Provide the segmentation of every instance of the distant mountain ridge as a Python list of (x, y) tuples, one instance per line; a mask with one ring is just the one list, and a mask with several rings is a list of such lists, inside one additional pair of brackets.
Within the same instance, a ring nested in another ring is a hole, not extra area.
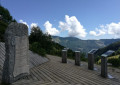
[(52, 40), (60, 44), (73, 50), (74, 51), (79, 49), (83, 52), (87, 52), (86, 53), (92, 49), (97, 49), (102, 48), (109, 45), (110, 44), (115, 42), (120, 41), (120, 39), (107, 39), (93, 40), (82, 40), (75, 37), (66, 37), (52, 36)]

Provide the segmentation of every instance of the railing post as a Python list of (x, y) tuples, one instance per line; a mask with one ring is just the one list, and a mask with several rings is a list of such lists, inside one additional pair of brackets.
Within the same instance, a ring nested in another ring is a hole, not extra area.
[(101, 76), (105, 78), (109, 77), (108, 76), (107, 67), (107, 57), (103, 56), (101, 58)]
[(94, 70), (94, 54), (90, 53), (88, 53), (88, 69), (90, 70)]
[(107, 67), (107, 57), (114, 53), (116, 51), (109, 50), (108, 51), (101, 55), (101, 76), (105, 78), (109, 77), (108, 76)]
[(75, 51), (75, 65), (80, 66), (81, 65), (80, 60), (80, 51)]
[(62, 50), (62, 63), (67, 63), (67, 50)]

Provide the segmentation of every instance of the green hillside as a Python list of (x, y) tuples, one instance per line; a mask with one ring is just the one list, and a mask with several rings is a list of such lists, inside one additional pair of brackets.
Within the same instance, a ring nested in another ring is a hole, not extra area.
[(116, 41), (118, 42), (115, 42), (103, 48), (100, 48), (96, 53), (96, 55), (98, 55), (96, 58), (96, 63), (100, 64), (101, 62), (101, 55), (109, 50), (111, 50), (115, 51), (112, 55), (108, 56), (107, 60), (108, 58), (108, 63), (109, 63), (113, 64), (111, 65), (115, 67), (120, 67), (120, 41)]
[(83, 40), (73, 37), (64, 37), (66, 38), (56, 36), (52, 36), (53, 40), (54, 41), (62, 45), (71, 49), (75, 51), (76, 50), (80, 49), (81, 51), (86, 52), (86, 53), (92, 49), (97, 49), (102, 48), (109, 45), (110, 44), (114, 42), (120, 41), (120, 39), (108, 39), (94, 40)]
[(99, 55), (103, 54), (104, 53), (109, 50), (117, 51), (116, 52), (116, 54), (120, 54), (119, 50), (120, 46), (120, 41), (116, 41), (118, 42), (115, 42), (105, 47), (98, 50), (96, 54)]
[[(41, 27), (33, 27), (31, 31), (31, 33), (29, 37), (30, 49), (32, 51), (40, 55), (45, 56), (46, 54), (57, 55), (57, 56), (61, 56), (61, 51), (66, 47), (59, 45), (61, 44), (56, 43), (52, 41), (51, 35), (47, 34), (44, 34), (40, 28)], [(73, 51), (70, 49), (69, 48), (67, 54), (68, 52), (68, 58), (74, 59), (74, 55), (75, 56)], [(83, 53), (81, 56), (82, 56), (82, 60), (85, 60)]]

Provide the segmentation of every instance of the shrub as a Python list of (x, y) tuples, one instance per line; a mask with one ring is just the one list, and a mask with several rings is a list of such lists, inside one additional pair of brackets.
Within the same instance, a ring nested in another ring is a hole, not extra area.
[(81, 61), (88, 61), (88, 60), (85, 56), (81, 56)]
[(108, 63), (111, 63), (113, 65), (111, 66), (118, 67), (120, 66), (120, 59), (118, 58), (110, 58), (112, 59), (108, 59)]
[(45, 56), (46, 54), (46, 53), (45, 49), (41, 48), (41, 45), (37, 42), (35, 42), (30, 45), (30, 50), (42, 56)]
[(42, 56), (46, 56), (46, 53), (45, 49), (41, 48), (40, 47), (38, 54)]
[(81, 61), (88, 61), (88, 59), (89, 58), (85, 57), (85, 53), (81, 53), (80, 55), (81, 57)]

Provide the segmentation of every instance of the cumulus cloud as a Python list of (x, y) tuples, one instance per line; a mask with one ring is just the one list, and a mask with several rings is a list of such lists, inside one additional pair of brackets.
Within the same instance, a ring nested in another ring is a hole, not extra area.
[(60, 33), (59, 30), (55, 29), (57, 28), (52, 27), (52, 24), (48, 21), (46, 21), (44, 25), (45, 29), (45, 33), (47, 33), (51, 35), (58, 35)]
[(28, 23), (22, 20), (19, 20), (19, 22), (24, 24), (27, 25), (28, 29), (29, 27), (29, 25), (27, 24)]
[(88, 33), (86, 33), (84, 28), (80, 23), (75, 16), (70, 17), (67, 15), (65, 15), (65, 22), (60, 21), (59, 24), (59, 29), (60, 27), (62, 32), (63, 31), (67, 30), (68, 31), (68, 35), (72, 37), (76, 37), (74, 36), (81, 37), (86, 37), (86, 34)]
[(94, 31), (90, 31), (89, 34), (95, 36), (97, 36), (97, 33)]
[(39, 25), (37, 23), (33, 23), (29, 26), (32, 28), (33, 27), (37, 27)]
[(110, 34), (114, 35), (115, 39), (116, 38), (120, 37), (120, 22), (116, 23), (111, 23), (106, 25), (105, 28), (109, 29), (108, 30), (108, 34)]
[(96, 28), (96, 30), (94, 31), (90, 31), (89, 34), (94, 36), (98, 36), (105, 35), (106, 34), (106, 30), (104, 28), (100, 29)]
[(120, 37), (120, 22), (116, 23), (112, 22), (112, 23), (104, 25), (99, 26), (99, 29), (97, 29), (94, 31), (90, 31), (89, 34), (94, 36), (98, 36), (106, 34), (113, 35), (115, 39), (116, 38)]

